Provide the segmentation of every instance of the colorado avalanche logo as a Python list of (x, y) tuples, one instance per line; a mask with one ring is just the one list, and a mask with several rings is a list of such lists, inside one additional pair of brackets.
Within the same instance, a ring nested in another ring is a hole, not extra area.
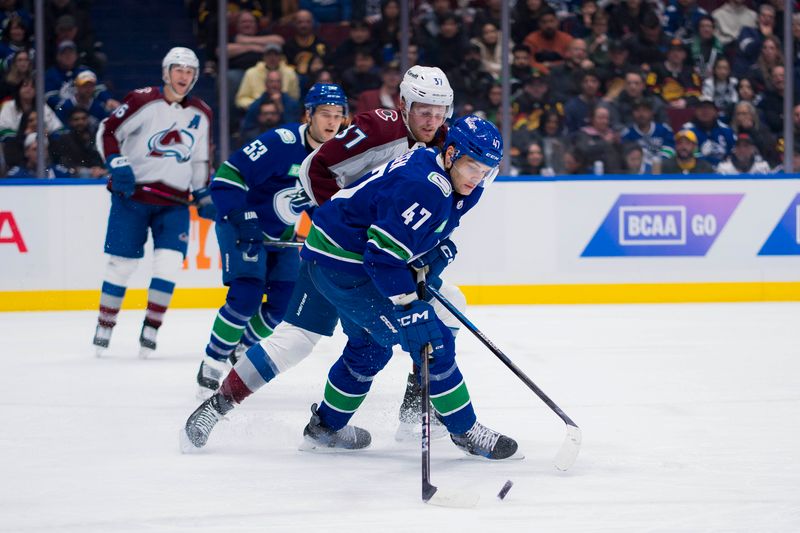
[(281, 221), (288, 225), (295, 224), (302, 212), (311, 206), (311, 202), (303, 188), (299, 186), (284, 189), (276, 193), (273, 198), (273, 208), (276, 214)]
[(189, 161), (191, 157), (191, 152), (195, 142), (194, 136), (185, 129), (176, 130), (176, 122), (170, 127), (155, 134), (148, 139), (149, 156), (154, 157), (174, 157), (181, 163)]

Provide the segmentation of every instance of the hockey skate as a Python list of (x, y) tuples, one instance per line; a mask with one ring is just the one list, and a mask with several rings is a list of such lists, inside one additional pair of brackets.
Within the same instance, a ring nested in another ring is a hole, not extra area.
[(197, 373), (197, 381), (198, 385), (197, 398), (203, 400), (210, 398), (219, 388), (230, 367), (227, 360), (219, 361), (205, 355)]
[(96, 357), (101, 357), (106, 353), (110, 343), (110, 339), (113, 329), (102, 325), (98, 323), (92, 344), (95, 346), (95, 353)]
[[(399, 412), (399, 424), (395, 436), (395, 440), (400, 442), (409, 441), (414, 441), (418, 442), (421, 437), (422, 404), (420, 387), (417, 374), (411, 372), (408, 376), (407, 384), (404, 396)], [(430, 421), (430, 436), (432, 440), (443, 438), (449, 434), (446, 428), (433, 408), (429, 411), (434, 414)]]
[(366, 448), (371, 444), (371, 434), (366, 430), (349, 424), (336, 432), (322, 425), (321, 420), (317, 412), (317, 403), (311, 405), (312, 417), (303, 432), (304, 440), (300, 447), (302, 451), (332, 452), (345, 451), (351, 451)]
[(234, 404), (228, 400), (221, 394), (217, 393), (206, 400), (190, 415), (185, 424), (185, 426), (179, 433), (179, 442), (182, 453), (190, 453), (205, 446), (213, 428), (227, 413), (233, 409)]
[(139, 358), (144, 359), (148, 358), (149, 356), (153, 354), (156, 348), (156, 338), (158, 329), (146, 321), (143, 324), (139, 340), (140, 345)]
[(491, 460), (514, 459), (524, 459), (523, 455), (517, 453), (518, 447), (517, 442), (513, 439), (488, 428), (476, 421), (470, 430), (463, 434), (457, 435), (451, 433), (451, 439), (456, 446), (469, 456), (473, 456), (485, 458)]

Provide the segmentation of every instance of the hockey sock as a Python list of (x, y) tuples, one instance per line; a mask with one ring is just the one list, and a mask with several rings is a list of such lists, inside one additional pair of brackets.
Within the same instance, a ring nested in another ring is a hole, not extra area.
[(126, 291), (126, 287), (117, 285), (104, 281), (102, 285), (99, 311), (98, 322), (102, 327), (113, 328), (116, 324), (118, 314)]
[(175, 283), (161, 278), (153, 278), (148, 289), (148, 296), (147, 307), (145, 315), (145, 323), (157, 329), (162, 325), (164, 315), (169, 305), (175, 287)]
[(268, 299), (263, 303), (247, 325), (241, 342), (248, 348), (272, 334), (275, 327), (283, 318), (294, 288), (294, 282), (282, 281), (270, 281), (266, 290)]
[(363, 402), (372, 384), (372, 377), (356, 374), (348, 368), (341, 356), (334, 364), (330, 370), (324, 392), (324, 398), (318, 409), (318, 413), (325, 426), (335, 431), (347, 425), (350, 419)]
[(226, 298), (226, 303), (218, 312), (214, 322), (206, 352), (208, 356), (216, 360), (223, 361), (232, 353), (242, 337), (246, 325), (258, 308), (262, 295), (262, 282), (256, 279), (244, 278), (231, 281)]
[(128, 280), (135, 270), (138, 263), (138, 259), (109, 255), (101, 291), (98, 322), (102, 327), (113, 328), (116, 324), (117, 318), (126, 290)]
[(451, 434), (462, 434), (469, 430), (477, 419), (471, 401), (470, 396), (462, 375), (454, 360), (451, 367), (440, 373), (434, 373), (432, 368), (430, 375), (430, 392), (431, 402), (436, 411), (441, 415), (443, 422)]

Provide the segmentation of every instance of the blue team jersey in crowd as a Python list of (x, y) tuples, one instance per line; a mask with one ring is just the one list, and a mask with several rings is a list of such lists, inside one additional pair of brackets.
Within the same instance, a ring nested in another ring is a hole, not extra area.
[(459, 224), (461, 217), (476, 204), (484, 189), (478, 186), (468, 197), (455, 192), (436, 148), (413, 150), (385, 164), (338, 192), (327, 202), (317, 209), (313, 217), (313, 223), (301, 255), (306, 260), (313, 260), (332, 269), (369, 274), (383, 295), (390, 296), (414, 292), (416, 287), (406, 263), (432, 248), (449, 235)]
[(651, 164), (658, 159), (667, 159), (675, 155), (674, 133), (670, 127), (661, 123), (651, 122), (649, 130), (644, 132), (640, 131), (636, 125), (627, 128), (622, 132), (621, 139), (624, 141), (630, 141), (638, 143), (642, 148), (645, 161)]
[(218, 169), (210, 185), (212, 198), (218, 210), (218, 220), (222, 219), (235, 209), (245, 208), (254, 210), (257, 214), (261, 229), (271, 240), (287, 240), (293, 236), (295, 223), (304, 209), (308, 207), (308, 199), (299, 183), (298, 177), (300, 165), (311, 150), (307, 147), (305, 137), (306, 125), (294, 123), (282, 126), (265, 132), (230, 156)]
[(681, 129), (690, 129), (696, 134), (698, 143), (698, 149), (702, 158), (715, 166), (728, 157), (735, 143), (736, 139), (733, 130), (717, 119), (708, 131), (698, 123), (692, 122), (688, 122), (683, 125)]

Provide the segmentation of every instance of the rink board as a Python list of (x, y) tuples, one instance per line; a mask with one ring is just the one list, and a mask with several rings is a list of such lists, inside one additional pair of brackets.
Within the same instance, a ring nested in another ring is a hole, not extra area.
[[(725, 178), (711, 175), (693, 179), (628, 176), (553, 178), (501, 178), (490, 187), (474, 211), (465, 217), (454, 238), (459, 248), (458, 260), (448, 269), (447, 280), (462, 286), (470, 304), (590, 303), (800, 300), (800, 180), (797, 175), (787, 176)], [(104, 185), (92, 180), (48, 181), (1, 180), (0, 185), (0, 310), (95, 309), (105, 264), (103, 244), (110, 200)], [(215, 307), (225, 298), (221, 286), (220, 259), (212, 223), (198, 218), (193, 212), (188, 256), (177, 284), (173, 307)], [(144, 307), (150, 270), (150, 250), (132, 279), (125, 307)]]

